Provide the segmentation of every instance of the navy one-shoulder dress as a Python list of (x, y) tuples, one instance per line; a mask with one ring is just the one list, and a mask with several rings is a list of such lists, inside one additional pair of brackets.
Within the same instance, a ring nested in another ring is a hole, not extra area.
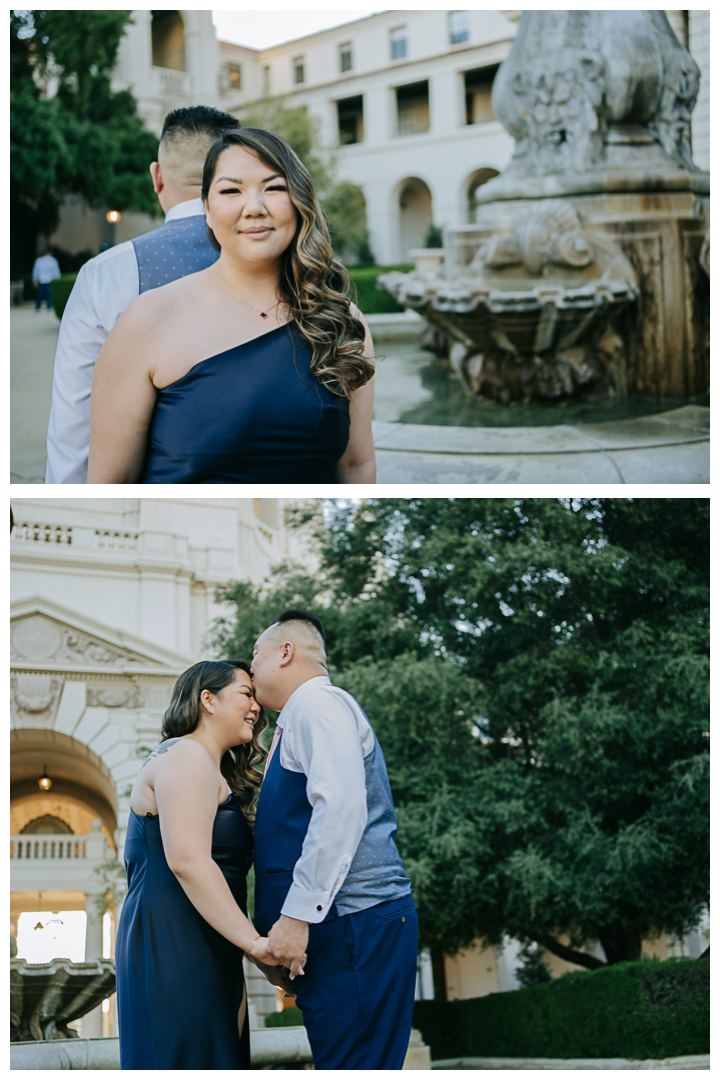
[(291, 322), (247, 342), (199, 362), (184, 376), (158, 392), (150, 428), (146, 458), (140, 482), (149, 484), (170, 483), (261, 483), (334, 483), (337, 465), (347, 446), (350, 426), (348, 400), (329, 391), (310, 374), (311, 351)]
[[(128, 890), (119, 921), (116, 943), (116, 973), (121, 1069), (212, 1070), (250, 1068), (248, 1014), (241, 1039), (238, 1029), (238, 1013), (242, 1000), (244, 984), (241, 950), (212, 928), (193, 906), (166, 862), (158, 816), (141, 817), (131, 811), (125, 847)], [(247, 890), (246, 877), (252, 861), (253, 837), (236, 797), (232, 794), (218, 809), (212, 832), (212, 859), (219, 865), (239, 907), (246, 913)]]

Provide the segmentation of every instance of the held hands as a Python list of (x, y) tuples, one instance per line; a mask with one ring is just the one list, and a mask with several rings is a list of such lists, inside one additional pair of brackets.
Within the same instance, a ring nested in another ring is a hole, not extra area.
[(282, 966), (267, 966), (264, 962), (255, 960), (255, 965), (264, 975), (269, 983), (280, 988), (285, 992), (283, 997), (295, 997), (295, 991), (286, 971)]
[(279, 960), (275, 959), (268, 951), (269, 939), (266, 937), (258, 937), (247, 952), (247, 957), (255, 962), (257, 966), (275, 966), (279, 964)]
[(299, 974), (304, 974), (304, 968), (307, 958), (306, 954), (309, 932), (308, 923), (282, 915), (270, 930), (268, 938), (268, 953), (270, 960), (263, 958), (264, 962), (279, 963), (290, 970), (290, 979), (294, 978)]

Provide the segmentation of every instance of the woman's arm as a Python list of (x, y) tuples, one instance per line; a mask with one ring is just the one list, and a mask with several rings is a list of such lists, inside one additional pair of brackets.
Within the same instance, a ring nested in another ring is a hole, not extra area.
[[(163, 847), (168, 866), (175, 875), (190, 901), (204, 919), (228, 940), (244, 951), (271, 965), (274, 961), (267, 954), (267, 939), (261, 938), (238, 906), (220, 869), (211, 856), (213, 822), (218, 810), (218, 774), (206, 750), (190, 740), (180, 740), (155, 764), (156, 773), (153, 786), (158, 809)], [(257, 939), (259, 943), (253, 951), (251, 943)]]
[[(337, 472), (338, 482), (346, 484), (376, 484), (375, 453), (371, 425), (374, 395), (374, 378), (350, 396), (350, 435), (346, 450), (338, 465)], [(352, 305), (353, 314), (364, 324), (366, 330), (364, 356), (374, 363), (375, 356), (373, 343), (367, 323), (361, 313)]]
[(156, 398), (156, 390), (152, 382), (151, 359), (154, 317), (152, 307), (143, 296), (124, 312), (109, 334), (97, 358), (92, 381), (90, 416), (90, 442), (87, 484), (106, 483), (120, 484), (136, 482), (143, 466), (147, 434)]

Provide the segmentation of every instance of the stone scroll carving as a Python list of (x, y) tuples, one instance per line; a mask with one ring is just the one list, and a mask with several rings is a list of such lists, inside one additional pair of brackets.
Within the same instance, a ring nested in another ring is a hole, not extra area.
[(564, 200), (546, 200), (530, 207), (520, 216), (511, 234), (493, 237), (478, 253), (473, 265), (481, 263), (486, 267), (495, 269), (507, 266), (522, 265), (531, 275), (539, 275), (548, 263), (569, 268), (581, 268), (590, 264), (594, 257), (590, 240), (583, 234), (577, 213), (572, 205)]
[(47, 674), (19, 672), (11, 677), (11, 703), (14, 725), (18, 727), (51, 727), (54, 721), (64, 680), (60, 677)]

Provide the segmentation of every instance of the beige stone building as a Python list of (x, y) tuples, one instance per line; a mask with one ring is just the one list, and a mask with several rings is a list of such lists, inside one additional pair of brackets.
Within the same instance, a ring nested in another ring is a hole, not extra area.
[[(213, 618), (228, 611), (214, 601), (215, 588), (232, 580), (262, 581), (272, 565), (301, 551), (283, 526), (283, 499), (12, 499), (15, 525), (11, 541), (11, 717), (10, 889), (11, 921), (16, 932), (23, 912), (86, 912), (85, 959), (112, 955), (116, 909), (103, 914), (103, 898), (114, 879), (114, 864), (122, 860), (130, 790), (143, 758), (158, 741), (161, 718), (178, 674), (207, 654), (205, 638)], [(114, 1025), (108, 1002), (105, 1016), (98, 1010), (82, 1020), (83, 1035), (110, 1034)], [(266, 1009), (275, 1007), (271, 990)]]
[[(253, 49), (217, 40), (210, 11), (136, 11), (121, 44), (114, 86), (132, 89), (147, 127), (159, 134), (164, 115), (174, 107), (206, 103), (242, 117), (243, 109), (264, 97), (306, 107), (319, 123), (323, 145), (336, 155), (339, 177), (357, 184), (364, 193), (372, 249), (379, 264), (407, 261), (409, 251), (422, 246), (430, 224), (453, 227), (474, 221), (476, 190), (509, 163), (514, 143), (492, 112), (491, 87), (495, 72), (510, 50), (521, 11), (388, 10), (267, 49)], [(120, 243), (160, 223), (140, 215), (124, 214), (116, 227), (107, 226), (103, 214), (90, 212), (79, 197), (68, 200), (54, 243), (68, 251), (97, 250), (102, 239)], [(702, 71), (700, 97), (694, 114), (693, 133), (696, 164), (709, 169), (709, 11), (667, 11), (676, 35), (690, 48)]]

